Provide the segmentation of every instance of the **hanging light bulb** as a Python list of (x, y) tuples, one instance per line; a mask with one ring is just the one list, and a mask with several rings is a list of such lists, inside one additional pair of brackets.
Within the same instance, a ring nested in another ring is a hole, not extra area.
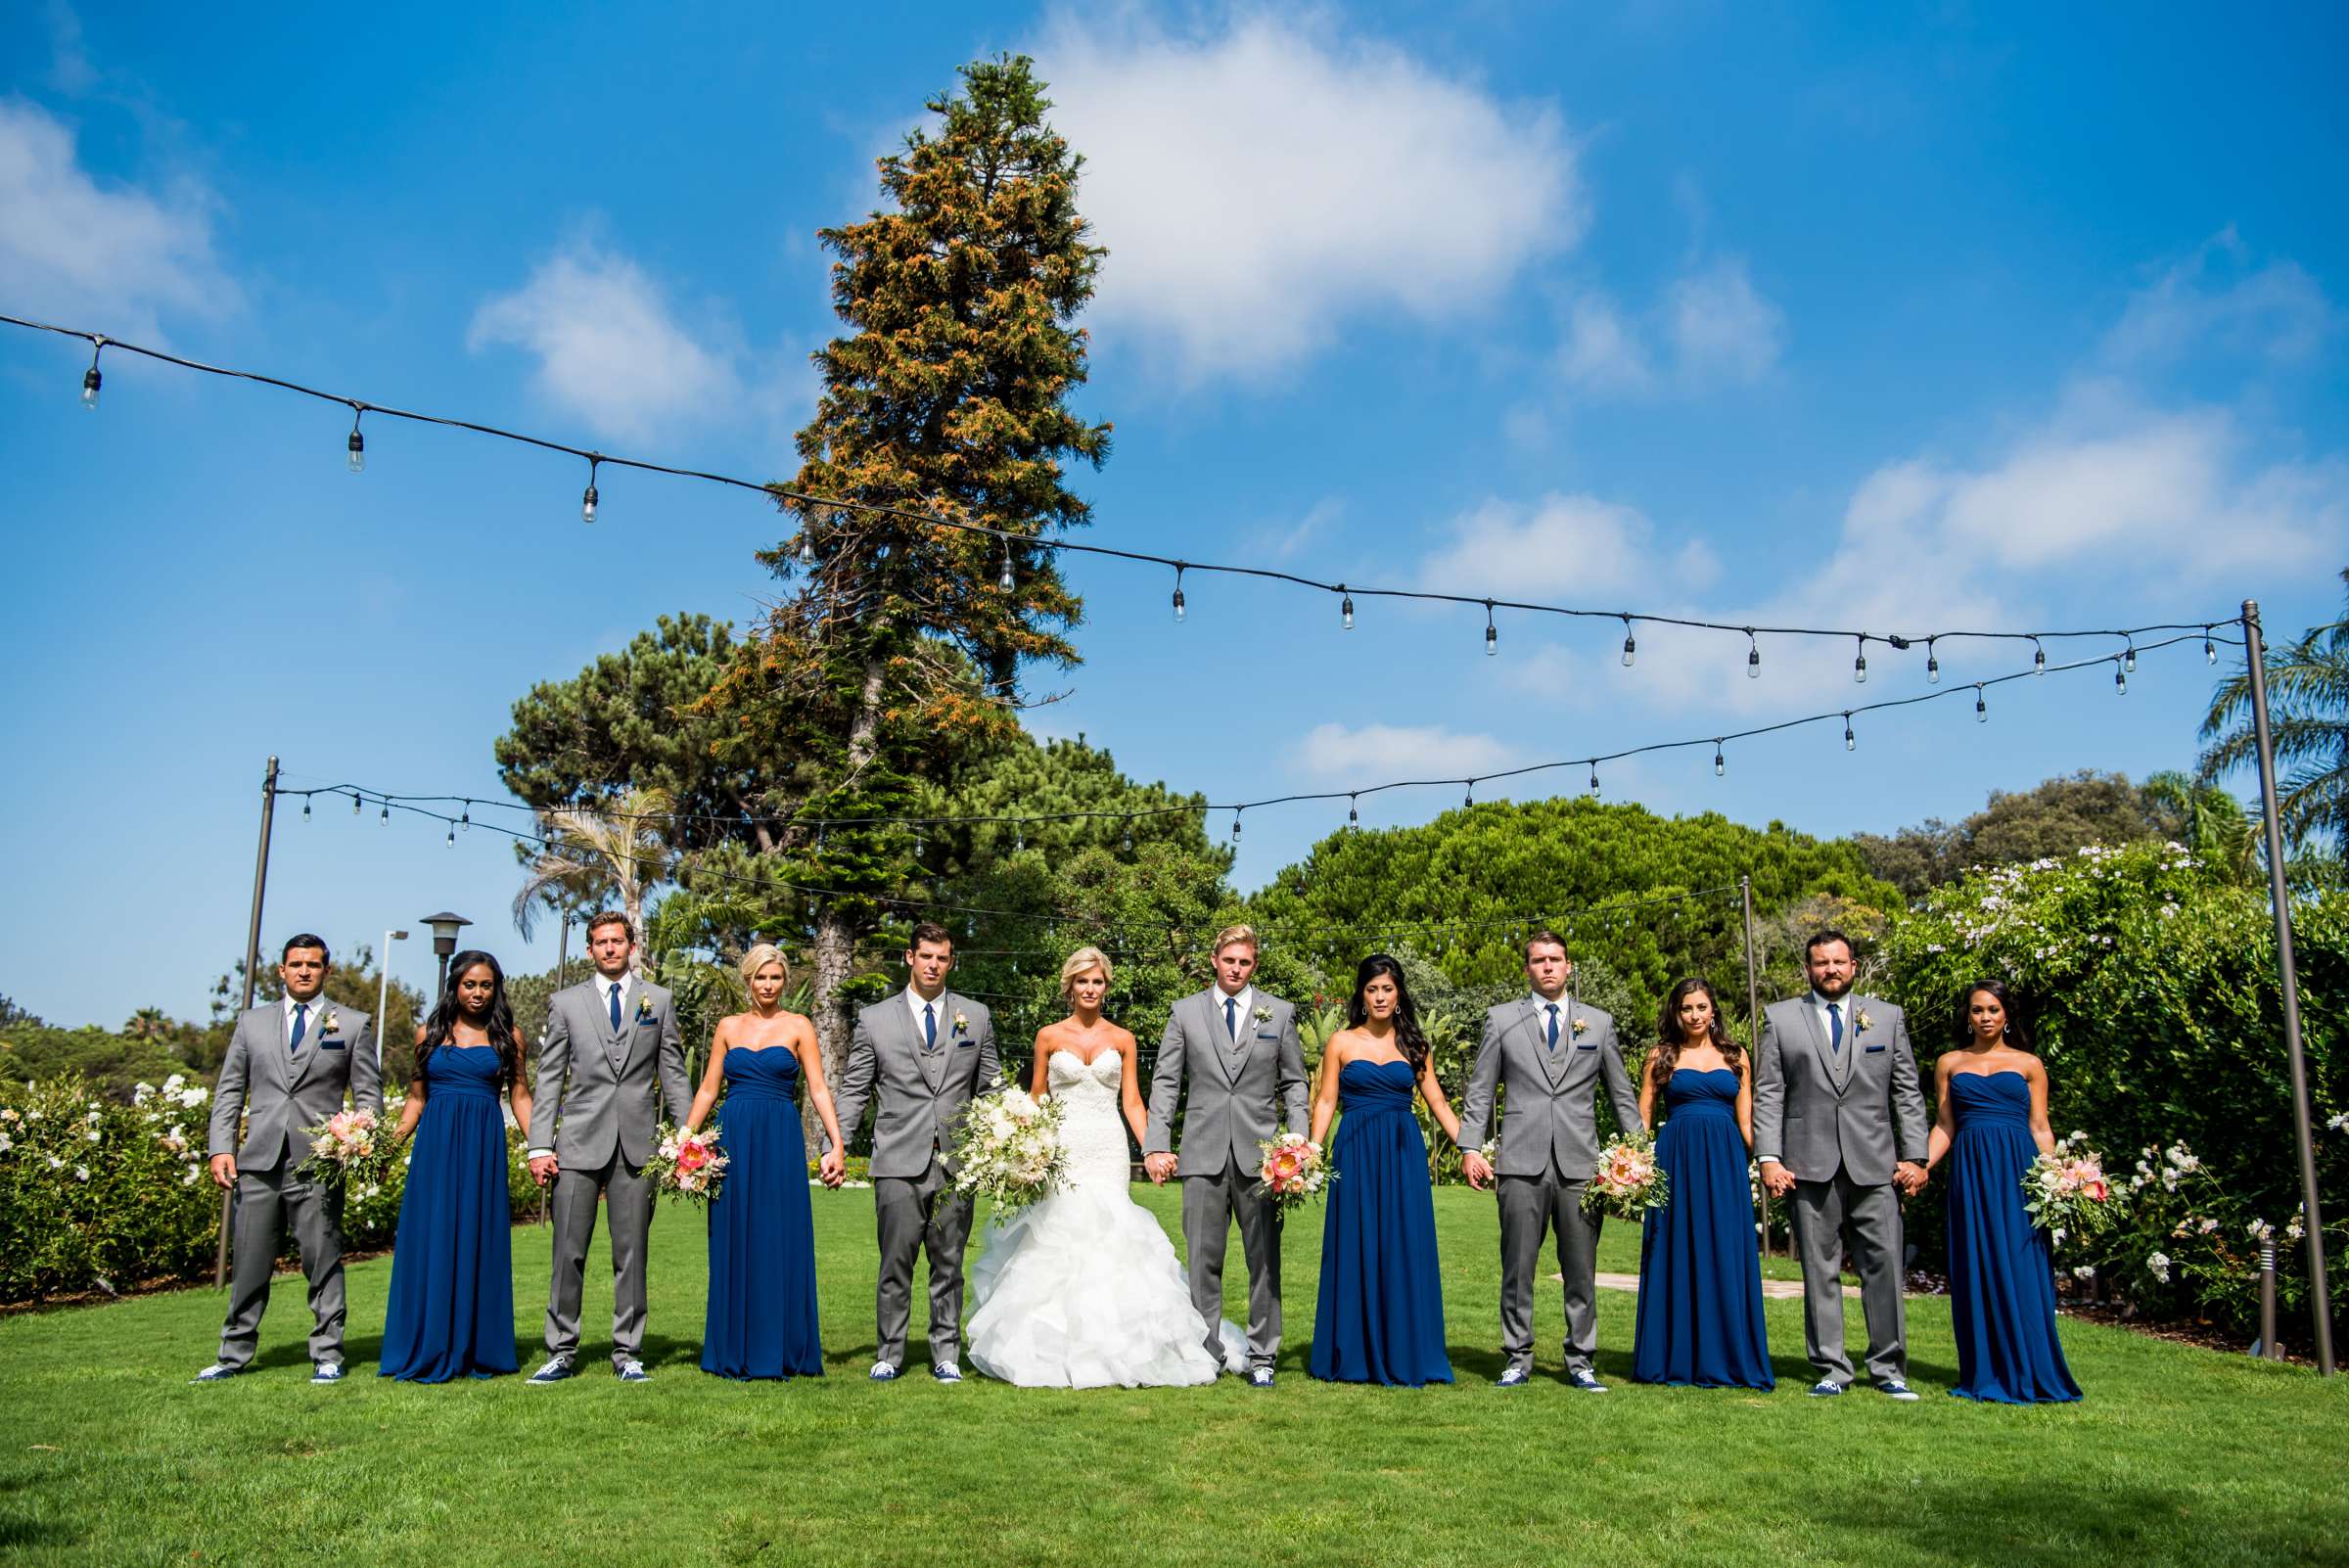
[(1855, 683), (1865, 684), (1867, 678), (1867, 668), (1865, 653), (1866, 638), (1864, 633), (1858, 637), (1859, 650), (1854, 667)]
[(1341, 584), (1340, 589), (1342, 596), (1342, 629), (1351, 631), (1355, 624), (1355, 605), (1345, 584)]
[(2126, 697), (2128, 690), (2128, 667), (2125, 661), (2117, 662), (2114, 679), (2117, 695)]
[(1977, 685), (1977, 701), (1975, 707), (1975, 715), (1977, 722), (1987, 722), (1988, 714), (1982, 686)]
[(1488, 599), (1485, 603), (1488, 611), (1488, 624), (1485, 630), (1485, 652), (1488, 657), (1496, 657), (1497, 653), (1497, 627), (1494, 622), (1494, 603)]
[(362, 802), (360, 796), (354, 792), (351, 797), (352, 801), (352, 814), (356, 817), (360, 813)]
[(1463, 809), (1469, 809), (1474, 807), (1473, 790), (1476, 781), (1472, 778), (1466, 781), (1466, 793), (1463, 805)]
[(1173, 620), (1178, 624), (1183, 623), (1186, 615), (1185, 598), (1182, 586), (1184, 567), (1178, 563), (1175, 568), (1176, 579), (1172, 599)]
[(1348, 821), (1350, 825), (1359, 825), (1359, 796), (1349, 794), (1349, 807)]
[(590, 456), (590, 480), (583, 494), (581, 514), (583, 524), (592, 525), (596, 520), (598, 505), (598, 492), (595, 481), (600, 458)]
[(469, 801), (462, 807), (458, 826), (469, 832), (470, 828)]
[(1008, 544), (1005, 544), (998, 580), (998, 586), (1001, 591), (1008, 594), (1015, 590), (1016, 584), (1012, 558)]
[(1941, 678), (1941, 670), (1935, 650), (1935, 638), (1927, 638), (1928, 656), (1926, 670), (1928, 683), (1938, 685)]
[(456, 839), (455, 827), (451, 823), (445, 836), (445, 844), (452, 849), (455, 845)]
[(1626, 668), (1634, 667), (1635, 658), (1636, 646), (1630, 616), (1623, 617), (1626, 632), (1622, 653), (1622, 665)]
[(107, 340), (102, 336), (93, 339), (93, 358), (83, 377), (80, 397), (81, 404), (85, 411), (94, 412), (98, 409), (103, 379), (99, 366), (99, 358)]
[(353, 403), (354, 421), (346, 442), (347, 450), (346, 466), (349, 472), (354, 475), (363, 474), (365, 466), (365, 443), (360, 428), (360, 417), (364, 405)]
[(1761, 672), (1761, 657), (1753, 631), (1748, 627), (1749, 643), (1749, 653), (1746, 672), (1749, 679), (1759, 679)]
[(1725, 776), (1726, 772), (1726, 758), (1722, 742), (1717, 739), (1716, 755), (1713, 763), (1713, 768), (1717, 777)]
[(2037, 637), (2032, 637), (2035, 646), (2034, 661), (2034, 673), (2043, 676), (2047, 668), (2047, 658), (2044, 647)]
[(1589, 786), (1589, 793), (1595, 799), (1600, 793), (1600, 782), (1595, 763), (1593, 761)]
[(388, 800), (380, 811), (380, 820), (381, 824), (388, 827), (390, 822)]
[(1242, 834), (1241, 809), (1235, 807), (1231, 829), (1231, 841), (1236, 846), (1240, 843)]
[(1847, 752), (1856, 751), (1856, 735), (1851, 723), (1851, 714), (1847, 711), (1843, 715), (1845, 722), (1844, 736)]
[(797, 552), (797, 563), (803, 570), (811, 567), (814, 563), (814, 556), (807, 527), (804, 527), (799, 536)]
[(1132, 833), (1129, 827), (1123, 834), (1123, 852), (1128, 854), (1133, 853), (1134, 842)]
[(2134, 673), (2137, 667), (2137, 653), (2134, 647), (2133, 638), (2126, 647), (2123, 657), (2122, 667), (2125, 672)]
[(2214, 641), (2212, 635), (2212, 627), (2205, 625), (2205, 631), (2204, 650), (2207, 664), (2214, 666), (2217, 662), (2217, 655)]
[(301, 815), (304, 822), (311, 820), (311, 801), (305, 796), (302, 807)]

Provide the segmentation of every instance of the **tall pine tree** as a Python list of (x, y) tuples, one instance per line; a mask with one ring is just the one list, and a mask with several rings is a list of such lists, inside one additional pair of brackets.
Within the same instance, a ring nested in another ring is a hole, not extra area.
[[(793, 589), (713, 700), (747, 755), (791, 757), (793, 777), (769, 799), (806, 822), (905, 813), (920, 782), (945, 778), (965, 750), (1001, 738), (1014, 724), (1021, 666), (1073, 667), (1081, 604), (1062, 582), (1051, 553), (1025, 542), (1086, 523), (1089, 509), (1064, 483), (1072, 459), (1098, 466), (1108, 454), (1110, 426), (1084, 422), (1067, 404), (1086, 376), (1087, 336), (1074, 321), (1092, 294), (1101, 257), (1075, 204), (1081, 159), (1044, 119), (1050, 105), (1028, 58), (1006, 57), (962, 68), (960, 90), (926, 105), (936, 119), (878, 164), (886, 205), (863, 221), (820, 233), (833, 254), (833, 305), (850, 330), (815, 355), (825, 392), (798, 440), (801, 469), (777, 496), (799, 532), (761, 558)], [(792, 827), (775, 851), (804, 883), (852, 895), (815, 900), (812, 924), (814, 1011), (829, 1066), (846, 1053), (857, 943), (889, 921), (914, 835), (899, 827)], [(928, 518), (1002, 530), (1005, 540), (928, 523)], [(893, 507), (888, 512), (825, 505), (810, 496)]]

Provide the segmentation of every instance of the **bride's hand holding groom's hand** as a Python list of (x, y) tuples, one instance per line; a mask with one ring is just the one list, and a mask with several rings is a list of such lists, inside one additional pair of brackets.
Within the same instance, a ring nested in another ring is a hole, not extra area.
[(1163, 1185), (1167, 1178), (1174, 1174), (1177, 1163), (1174, 1154), (1160, 1152), (1145, 1156), (1143, 1169), (1155, 1185)]

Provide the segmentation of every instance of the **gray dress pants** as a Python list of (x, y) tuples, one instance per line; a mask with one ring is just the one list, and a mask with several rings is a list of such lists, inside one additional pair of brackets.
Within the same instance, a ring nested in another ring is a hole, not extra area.
[(1257, 1195), (1258, 1174), (1233, 1163), (1217, 1175), (1182, 1176), (1182, 1218), (1192, 1301), (1207, 1326), (1205, 1346), (1221, 1370), (1226, 1363), (1222, 1335), (1222, 1274), (1230, 1225), (1237, 1219), (1248, 1274), (1248, 1359), (1252, 1368), (1271, 1369), (1281, 1338), (1280, 1267), (1281, 1213), (1277, 1205)]
[(1565, 1365), (1569, 1371), (1590, 1371), (1596, 1345), (1595, 1256), (1601, 1222), (1582, 1209), (1588, 1179), (1566, 1179), (1553, 1158), (1539, 1176), (1499, 1175), (1497, 1182), (1502, 1269), (1500, 1308), (1503, 1352), (1510, 1366), (1530, 1372), (1534, 1363), (1533, 1295), (1544, 1233), (1554, 1232), (1563, 1287), (1566, 1321)]
[(292, 1228), (308, 1285), (308, 1302), (313, 1320), (308, 1349), (311, 1361), (341, 1365), (345, 1305), (342, 1236), (328, 1190), (292, 1175), (296, 1160), (282, 1156), (274, 1167), (258, 1170), (240, 1168), (232, 1210), (230, 1299), (217, 1359), (221, 1364), (241, 1369), (252, 1360), (285, 1229)]
[(559, 1168), (552, 1197), (553, 1268), (543, 1340), (551, 1357), (576, 1357), (579, 1343), (585, 1263), (595, 1229), (599, 1193), (610, 1212), (614, 1281), (613, 1359), (616, 1369), (627, 1360), (640, 1359), (647, 1313), (645, 1259), (654, 1205), (651, 1182), (616, 1149), (611, 1160), (599, 1168)]
[(928, 1254), (929, 1352), (933, 1365), (958, 1363), (963, 1294), (963, 1257), (973, 1217), (973, 1200), (950, 1191), (950, 1176), (935, 1154), (920, 1177), (873, 1177), (880, 1262), (877, 1295), (877, 1360), (902, 1368), (909, 1328), (912, 1273), (917, 1253)]
[(1864, 1313), (1868, 1333), (1866, 1370), (1876, 1382), (1906, 1379), (1905, 1310), (1903, 1295), (1904, 1227), (1898, 1192), (1890, 1183), (1862, 1184), (1840, 1170), (1830, 1181), (1797, 1180), (1790, 1206), (1792, 1226), (1803, 1269), (1807, 1355), (1821, 1378), (1848, 1385), (1855, 1373), (1845, 1343), (1843, 1299), (1839, 1271), (1847, 1246), (1861, 1278)]

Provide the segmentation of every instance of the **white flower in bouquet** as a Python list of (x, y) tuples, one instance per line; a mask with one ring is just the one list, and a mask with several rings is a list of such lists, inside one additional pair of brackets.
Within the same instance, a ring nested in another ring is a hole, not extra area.
[(1584, 1206), (1588, 1212), (1624, 1219), (1640, 1219), (1647, 1209), (1663, 1206), (1669, 1199), (1669, 1180), (1655, 1160), (1653, 1138), (1647, 1133), (1627, 1133), (1611, 1141), (1600, 1153), (1594, 1173), (1585, 1190)]
[(1260, 1141), (1261, 1159), (1259, 1194), (1269, 1198), (1283, 1211), (1319, 1197), (1334, 1175), (1329, 1169), (1323, 1151), (1300, 1132), (1288, 1131), (1269, 1141)]
[(990, 1197), (999, 1214), (1015, 1211), (1057, 1190), (1065, 1177), (1067, 1152), (1060, 1135), (1062, 1105), (1048, 1098), (1041, 1101), (1016, 1086), (974, 1100), (964, 1115), (956, 1143), (954, 1186), (962, 1194)]

